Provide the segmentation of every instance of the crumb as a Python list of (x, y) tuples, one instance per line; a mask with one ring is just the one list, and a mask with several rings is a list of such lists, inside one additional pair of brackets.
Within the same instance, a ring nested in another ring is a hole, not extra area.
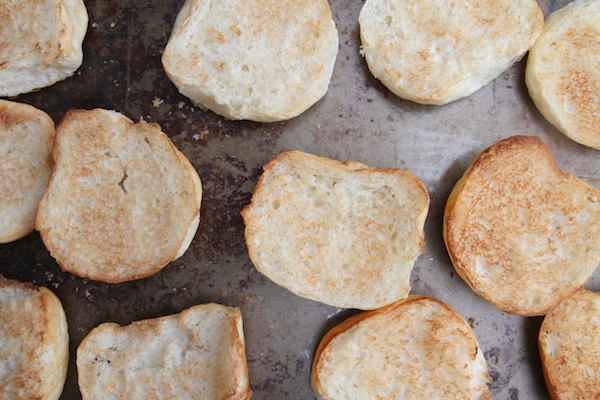
[(164, 103), (164, 100), (161, 99), (157, 97), (156, 96), (152, 102), (153, 106), (153, 107), (157, 108)]
[(209, 135), (210, 135), (210, 131), (206, 130), (204, 130), (199, 132), (200, 139), (203, 139)]
[(177, 109), (182, 109), (184, 107), (185, 103), (182, 101), (180, 101), (177, 106), (179, 108)]
[(246, 299), (251, 302), (255, 302), (258, 299), (257, 296), (252, 293), (251, 293), (246, 296)]
[(222, 296), (226, 296), (228, 293), (229, 292), (225, 289), (220, 289), (220, 292)]

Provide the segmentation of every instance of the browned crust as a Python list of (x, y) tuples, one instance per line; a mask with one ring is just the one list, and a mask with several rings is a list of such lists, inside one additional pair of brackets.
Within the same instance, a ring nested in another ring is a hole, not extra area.
[[(582, 379), (582, 374), (586, 373), (582, 365), (596, 371), (598, 363), (595, 357), (598, 353), (600, 346), (596, 330), (598, 323), (591, 321), (600, 316), (597, 309), (592, 303), (600, 298), (600, 294), (583, 289), (564, 301), (546, 315), (540, 327), (538, 338), (538, 344), (544, 379), (550, 395), (553, 400), (562, 400), (580, 398), (600, 398), (600, 377), (588, 376)], [(560, 346), (560, 355), (552, 355), (550, 347)], [(593, 349), (588, 347), (590, 343), (585, 343), (586, 338), (593, 339), (595, 348)], [(547, 341), (550, 334), (558, 343), (551, 345)], [(573, 342), (575, 335), (581, 342)], [(587, 358), (582, 360), (578, 353)], [(588, 364), (591, 360), (592, 365)]]
[[(17, 211), (20, 218), (2, 227), (0, 234), (0, 243), (8, 243), (19, 239), (31, 233), (34, 229), (35, 201), (48, 184), (47, 179), (54, 165), (52, 155), (52, 149), (55, 137), (55, 128), (53, 120), (43, 111), (28, 104), (0, 99), (0, 129), (7, 140), (6, 144), (12, 149), (18, 149), (16, 154), (23, 153), (27, 155), (22, 158), (16, 159), (10, 155), (3, 165), (2, 172), (8, 178), (0, 177), (3, 182), (13, 182), (1, 196), (5, 207), (2, 214), (7, 216), (9, 212)], [(25, 147), (22, 135), (24, 132), (30, 141), (36, 136), (35, 145)], [(34, 159), (33, 154), (45, 157), (41, 159)], [(16, 214), (11, 214), (14, 218)]]
[[(79, 371), (79, 385), (85, 389), (85, 395), (93, 395), (86, 386), (86, 380), (95, 378), (89, 374), (93, 373), (83, 360), (80, 353), (95, 351), (94, 343), (97, 335), (119, 335), (125, 332), (129, 335), (129, 340), (143, 342), (145, 338), (161, 336), (162, 332), (161, 322), (169, 320), (177, 320), (179, 326), (184, 326), (186, 314), (192, 314), (201, 310), (208, 312), (224, 309), (224, 316), (227, 322), (226, 329), (230, 331), (233, 341), (220, 343), (228, 348), (223, 351), (228, 354), (235, 353), (235, 361), (228, 373), (233, 374), (234, 380), (230, 381), (231, 376), (223, 377), (217, 377), (213, 384), (218, 385), (223, 384), (222, 379), (232, 384), (228, 387), (229, 393), (222, 400), (246, 400), (251, 398), (252, 391), (249, 385), (247, 360), (245, 350), (245, 340), (242, 325), (242, 313), (240, 309), (215, 303), (207, 303), (193, 306), (176, 314), (135, 321), (128, 325), (122, 326), (116, 323), (108, 322), (100, 324), (89, 333), (81, 342), (78, 347), (77, 367)], [(136, 353), (134, 357), (140, 355)]]
[[(363, 51), (369, 68), (373, 74), (377, 78), (395, 94), (403, 98), (420, 103), (442, 105), (471, 94), (496, 77), (506, 68), (521, 59), (534, 42), (544, 24), (543, 13), (537, 2), (530, 0), (521, 2), (473, 1), (462, 2), (455, 7), (463, 12), (459, 17), (446, 18), (446, 12), (433, 1), (386, 1), (386, 7), (380, 6), (382, 2), (366, 1), (359, 18)], [(496, 51), (478, 54), (475, 50), (479, 41), (485, 41), (487, 47)], [(446, 52), (432, 51), (437, 45), (454, 53), (447, 57)], [(454, 45), (446, 44), (449, 38)], [(516, 18), (522, 15), (527, 18)]]
[[(342, 272), (337, 279), (330, 279), (319, 273), (319, 269), (314, 267), (317, 256), (295, 248), (297, 255), (293, 263), (306, 272), (300, 280), (282, 278), (270, 268), (271, 263), (265, 261), (263, 255), (268, 253), (271, 260), (281, 260), (282, 255), (276, 251), (272, 252), (266, 251), (257, 244), (255, 238), (261, 236), (270, 226), (264, 223), (263, 217), (270, 212), (261, 208), (274, 196), (278, 196), (278, 202), (289, 204), (302, 204), (306, 199), (301, 193), (296, 203), (294, 196), (284, 190), (279, 190), (278, 185), (290, 175), (294, 188), (300, 187), (305, 183), (292, 172), (288, 175), (275, 171), (281, 165), (292, 170), (305, 171), (309, 169), (328, 175), (338, 175), (352, 182), (353, 176), (368, 179), (375, 176), (379, 183), (380, 177), (396, 190), (410, 194), (410, 207), (414, 214), (400, 212), (394, 215), (403, 215), (410, 220), (410, 236), (407, 240), (410, 254), (416, 258), (424, 251), (425, 243), (423, 227), (429, 208), (429, 194), (423, 182), (415, 175), (406, 169), (371, 167), (356, 161), (341, 161), (296, 150), (281, 153), (265, 164), (261, 175), (254, 190), (250, 204), (246, 205), (241, 212), (245, 227), (244, 234), (249, 256), (257, 270), (271, 278), (277, 284), (301, 296), (332, 305), (348, 308), (373, 309), (390, 303), (408, 295), (409, 283), (401, 283), (407, 291), (390, 294), (393, 290), (388, 287), (381, 291), (386, 293), (387, 298), (370, 303), (364, 299), (372, 297), (365, 288), (356, 284), (357, 276), (374, 285), (380, 285), (385, 281), (381, 278), (383, 269), (391, 270), (393, 263), (390, 256), (379, 248), (369, 249), (351, 260), (357, 264), (355, 275)], [(324, 226), (323, 219), (311, 219), (310, 207), (295, 219), (291, 218), (290, 221), (302, 219), (303, 223), (294, 225), (292, 234), (299, 232), (307, 237), (306, 232), (313, 232), (318, 235), (322, 232), (330, 233)], [(349, 242), (357, 243), (369, 235), (362, 224), (347, 237)], [(385, 263), (385, 268), (372, 268), (373, 264), (378, 262)], [(402, 262), (403, 274), (409, 267), (409, 262)], [(331, 270), (338, 270), (338, 265), (332, 260)], [(322, 286), (324, 290), (312, 290), (317, 286)], [(384, 211), (389, 212), (396, 209), (387, 207)], [(288, 209), (290, 214), (297, 211)], [(316, 252), (323, 252), (323, 247)], [(383, 206), (377, 210), (384, 210)]]
[[(102, 253), (111, 255), (111, 260), (115, 265), (125, 267), (126, 271), (119, 273), (112, 270), (90, 270), (89, 265), (87, 273), (76, 265), (67, 257), (55, 256), (54, 235), (45, 216), (45, 209), (49, 206), (55, 206), (49, 198), (50, 189), (56, 177), (55, 172), (63, 158), (63, 142), (72, 140), (71, 136), (78, 136), (77, 125), (87, 125), (86, 129), (94, 129), (110, 131), (114, 122), (101, 114), (106, 110), (99, 109), (87, 110), (75, 110), (67, 112), (57, 127), (57, 132), (53, 154), (55, 163), (49, 187), (41, 201), (36, 218), (35, 224), (45, 245), (53, 255), (61, 269), (79, 276), (110, 283), (119, 283), (127, 281), (141, 279), (155, 274), (180, 255), (189, 245), (195, 231), (190, 232), (194, 225), (193, 221), (198, 220), (200, 215), (200, 206), (202, 195), (202, 188), (200, 180), (196, 171), (189, 160), (180, 152), (156, 123), (149, 123), (141, 119), (136, 123), (119, 113), (117, 124), (125, 124), (125, 130), (135, 130), (150, 131), (160, 137), (160, 144), (168, 146), (170, 154), (177, 158), (176, 163), (189, 172), (189, 178), (193, 183), (192, 193), (187, 194), (198, 205), (194, 209), (194, 213), (184, 215), (189, 224), (184, 232), (176, 232), (181, 237), (178, 244), (174, 244), (159, 255), (153, 258), (147, 254), (134, 266), (127, 264), (128, 255), (119, 253), (118, 249), (112, 248), (107, 243), (97, 242), (93, 245), (106, 248)], [(89, 219), (97, 220), (105, 215), (99, 210), (94, 210)], [(99, 139), (102, 147), (110, 142), (111, 137)], [(85, 165), (90, 170), (95, 167)], [(114, 222), (107, 220), (107, 225)], [(118, 230), (114, 234), (122, 234)], [(81, 174), (90, 173), (80, 171)]]
[[(317, 102), (325, 93), (331, 77), (338, 46), (338, 38), (328, 1), (295, 1), (296, 12), (288, 12), (288, 3), (259, 0), (222, 2), (228, 6), (215, 13), (215, 1), (188, 0), (180, 10), (162, 57), (162, 64), (168, 76), (178, 89), (200, 107), (211, 110), (229, 119), (237, 120), (244, 119), (262, 122), (273, 122), (293, 118)], [(283, 26), (294, 31), (299, 40), (291, 41), (281, 35)], [(278, 60), (275, 51), (284, 47), (287, 58), (285, 65), (279, 61), (273, 63), (273, 56)], [(239, 58), (252, 58), (251, 66), (241, 64)], [(251, 52), (260, 54), (245, 54), (250, 43), (254, 48)], [(190, 44), (189, 35), (193, 35), (199, 40)], [(242, 75), (235, 73), (239, 67), (247, 71)], [(289, 79), (285, 79), (286, 75), (296, 75)], [(206, 55), (208, 47), (210, 55)]]
[(530, 52), (527, 62), (525, 80), (532, 99), (544, 117), (570, 139), (589, 147), (600, 149), (600, 122), (598, 89), (600, 82), (597, 59), (600, 54), (600, 28), (596, 20), (600, 14), (600, 6), (596, 0), (581, 0), (572, 2), (548, 16), (545, 27)]
[[(402, 308), (408, 307), (413, 303), (424, 303), (433, 302), (444, 308), (464, 323), (467, 328), (468, 324), (461, 315), (448, 305), (441, 301), (429, 296), (419, 295), (410, 295), (406, 298), (378, 309), (365, 311), (348, 318), (328, 331), (324, 336), (318, 346), (314, 356), (311, 371), (311, 384), (315, 393), (320, 395), (324, 392), (324, 388), (322, 387), (320, 377), (323, 373), (323, 366), (332, 361), (331, 356), (327, 350), (331, 342), (341, 335), (377, 315), (391, 315), (395, 313), (400, 313)], [(479, 348), (477, 340), (471, 329), (468, 329), (469, 341), (475, 349), (475, 353), (471, 355), (474, 361)], [(482, 400), (491, 399), (491, 393), (488, 391), (483, 395)], [(486, 373), (486, 379), (491, 382), (491, 377)], [(377, 371), (372, 372), (377, 374)]]
[[(462, 196), (476, 186), (486, 184), (479, 178), (487, 171), (495, 171), (504, 167), (502, 158), (505, 153), (518, 151), (522, 152), (522, 158), (535, 157), (536, 167), (545, 173), (556, 177), (572, 187), (580, 186), (589, 192), (588, 196), (597, 198), (600, 191), (577, 178), (563, 172), (554, 164), (551, 151), (538, 137), (522, 136), (514, 136), (503, 140), (488, 148), (478, 155), (455, 186), (449, 196), (445, 207), (443, 221), (443, 236), (449, 256), (456, 271), (474, 291), (503, 311), (524, 316), (531, 316), (542, 315), (552, 309), (563, 299), (574, 293), (584, 286), (586, 281), (569, 289), (565, 289), (562, 295), (543, 307), (525, 309), (514, 305), (511, 301), (504, 301), (497, 299), (494, 295), (482, 290), (484, 284), (480, 281), (479, 276), (472, 264), (465, 261), (470, 260), (465, 253), (464, 238), (458, 237), (455, 225), (464, 223), (457, 214), (457, 203), (461, 202)], [(515, 171), (510, 178), (517, 194), (527, 186), (528, 182), (519, 179), (520, 165), (514, 165)], [(495, 256), (502, 260), (509, 260), (508, 248), (494, 248)], [(480, 249), (487, 245), (487, 239), (483, 238), (476, 244), (470, 247)], [(470, 207), (468, 200), (464, 200), (460, 207)], [(495, 210), (490, 204), (487, 211), (492, 216)], [(529, 209), (532, 214), (536, 213), (537, 209)], [(475, 170), (478, 175), (474, 178)], [(516, 236), (520, 232), (514, 232)]]
[(559, 400), (560, 398), (557, 393), (558, 393), (558, 389), (556, 385), (550, 377), (548, 369), (546, 366), (548, 362), (545, 352), (541, 349), (544, 347), (542, 336), (543, 332), (546, 330), (543, 322), (540, 328), (540, 332), (538, 338), (538, 347), (540, 350), (540, 358), (542, 365), (542, 370), (544, 381), (545, 382), (550, 396), (552, 400)]
[[(509, 150), (517, 147), (526, 146), (532, 146), (541, 149), (550, 160), (552, 160), (552, 155), (550, 151), (538, 137), (528, 136), (514, 136), (503, 140), (487, 148), (478, 155), (468, 167), (453, 188), (447, 200), (444, 211), (442, 232), (444, 241), (448, 251), (449, 256), (459, 276), (466, 281), (473, 290), (478, 291), (476, 286), (473, 282), (475, 278), (473, 275), (472, 270), (465, 265), (459, 255), (460, 240), (455, 237), (455, 232), (453, 228), (457, 218), (455, 211), (455, 206), (471, 177), (473, 171), (482, 168), (487, 170), (487, 164), (494, 162), (497, 157)], [(551, 163), (557, 172), (562, 172)], [(487, 300), (493, 303), (492, 299), (487, 298)]]
[[(0, 7), (0, 24), (6, 26), (0, 47), (6, 51), (0, 52), (0, 73), (3, 79), (10, 79), (8, 87), (2, 86), (3, 96), (10, 97), (34, 91), (53, 84), (72, 75), (81, 64), (83, 54), (81, 45), (87, 31), (88, 17), (86, 6), (82, 0), (41, 0), (25, 2), (2, 2), (7, 4)], [(40, 29), (22, 29), (30, 26), (33, 21), (39, 22)], [(19, 57), (10, 56), (18, 53)]]
[(26, 290), (38, 291), (41, 289), (29, 282), (23, 282), (7, 278), (4, 276), (0, 274), (0, 288), (11, 287), (16, 288), (20, 288)]
[[(307, 160), (325, 165), (330, 168), (344, 170), (369, 174), (378, 173), (395, 176), (399, 175), (404, 176), (411, 177), (416, 190), (420, 191), (422, 196), (428, 204), (430, 200), (429, 194), (423, 182), (406, 170), (395, 168), (372, 167), (357, 161), (348, 160), (344, 161), (340, 161), (307, 153), (297, 150), (283, 152), (278, 154), (263, 166), (263, 171), (254, 189), (254, 193), (261, 191), (265, 185), (266, 173), (274, 168), (279, 164), (291, 159), (296, 160)], [(249, 210), (252, 206), (252, 200), (241, 212), (244, 221), (248, 223), (248, 218)]]
[[(69, 357), (67, 323), (61, 301), (52, 291), (45, 287), (6, 278), (0, 274), (0, 289), (26, 290), (35, 308), (30, 315), (16, 315), (8, 317), (18, 321), (18, 332), (9, 332), (9, 336), (22, 336), (22, 347), (14, 350), (21, 353), (18, 369), (15, 379), (17, 384), (26, 396), (30, 396), (34, 399), (58, 399), (62, 391), (66, 376)], [(41, 346), (52, 351), (40, 357)], [(23, 329), (29, 330), (24, 336)]]

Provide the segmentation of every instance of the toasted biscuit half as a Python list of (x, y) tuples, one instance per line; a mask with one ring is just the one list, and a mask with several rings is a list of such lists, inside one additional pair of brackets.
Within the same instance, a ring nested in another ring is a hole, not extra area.
[(202, 190), (199, 177), (192, 165), (156, 124), (149, 124), (142, 120), (136, 124), (121, 114), (113, 111), (97, 109), (91, 111), (77, 110), (69, 112), (57, 127), (54, 151), (55, 167), (48, 187), (39, 205), (36, 221), (36, 228), (49, 251), (63, 269), (80, 276), (106, 282), (114, 283), (143, 278), (157, 272), (172, 261), (180, 257), (188, 248), (197, 230)]
[(578, 143), (600, 150), (600, 3), (596, 0), (575, 0), (561, 9), (550, 14), (543, 30), (528, 56), (526, 72), (526, 83), (531, 97), (542, 115), (565, 135)]
[(470, 95), (489, 83), (521, 58), (533, 44), (544, 24), (542, 11), (535, 0), (463, 0), (455, 1), (433, 0), (366, 0), (359, 17), (362, 52), (372, 74), (397, 96), (419, 103), (441, 105)]
[(177, 16), (172, 33), (162, 57), (162, 62), (167, 75), (181, 93), (191, 99), (197, 106), (211, 110), (229, 119), (268, 122), (290, 119), (302, 113), (324, 96), (328, 88), (338, 50), (338, 36), (327, 0), (187, 0)]
[(69, 342), (67, 322), (61, 302), (53, 292), (46, 288), (10, 280), (0, 276), (0, 397), (5, 400), (29, 399), (56, 400), (61, 396), (67, 372), (69, 357)]
[(388, 168), (371, 168), (361, 163), (350, 161), (342, 162), (297, 151), (281, 153), (264, 166), (264, 171), (254, 191), (251, 203), (241, 212), (245, 223), (245, 237), (250, 257), (256, 268), (274, 282), (300, 296), (334, 306), (347, 308), (372, 309), (391, 303), (407, 296), (410, 289), (410, 275), (416, 259), (424, 250), (424, 235), (423, 228), (429, 205), (429, 195), (422, 181), (407, 170)]
[(487, 371), (487, 364), (476, 338), (468, 323), (454, 310), (440, 301), (430, 297), (411, 295), (406, 299), (379, 309), (358, 314), (346, 320), (329, 331), (318, 346), (313, 362), (311, 377), (312, 386), (317, 398), (331, 400), (393, 399), (492, 399), (487, 384), (492, 381)]
[(583, 289), (562, 302), (545, 316), (539, 331), (539, 348), (545, 380), (552, 399), (595, 399), (600, 398), (600, 338), (597, 334), (600, 330), (600, 294)]
[(251, 398), (249, 383), (241, 312), (236, 308), (215, 304), (205, 304), (192, 307), (178, 314), (138, 321), (124, 327), (113, 323), (104, 323), (92, 330), (77, 348), (77, 366), (80, 391), (83, 399), (156, 400), (169, 399), (244, 400)]
[(40, 200), (48, 184), (53, 166), (52, 151), (55, 133), (54, 121), (44, 112), (30, 105), (4, 100), (0, 100), (0, 205), (0, 243), (8, 243), (24, 237), (34, 230), (36, 209)]
[(600, 190), (571, 175), (564, 173), (555, 165), (549, 148), (537, 137), (515, 136), (501, 141), (482, 152), (473, 162), (451, 192), (445, 208), (443, 234), (450, 258), (458, 274), (480, 295), (503, 311), (526, 316), (543, 315), (583, 286), (590, 279), (600, 260)]
[(29, 92), (51, 85), (72, 75), (82, 65), (83, 55), (82, 44), (88, 27), (88, 15), (84, 2), (80, 0), (40, 0), (36, 1), (20, 0), (0, 1), (0, 97), (10, 97)]

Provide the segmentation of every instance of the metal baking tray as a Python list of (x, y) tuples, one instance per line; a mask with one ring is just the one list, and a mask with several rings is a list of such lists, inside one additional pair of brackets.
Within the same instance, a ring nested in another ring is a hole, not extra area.
[[(493, 381), (491, 388), (495, 399), (547, 399), (536, 342), (541, 319), (507, 315), (476, 295), (454, 271), (441, 238), (443, 207), (453, 186), (476, 155), (499, 140), (516, 134), (540, 136), (550, 147), (558, 167), (600, 188), (600, 159), (598, 151), (573, 143), (542, 118), (529, 98), (524, 82), (525, 59), (519, 62), (481, 90), (466, 98), (444, 106), (423, 106), (397, 98), (372, 77), (361, 55), (358, 16), (363, 0), (329, 0), (339, 34), (340, 50), (327, 96), (300, 116), (286, 122), (266, 124), (243, 121), (230, 121), (194, 106), (188, 99), (180, 95), (164, 73), (160, 58), (183, 0), (86, 0), (90, 23), (84, 45), (84, 64), (74, 76), (46, 89), (14, 99), (43, 109), (58, 123), (68, 109), (98, 107), (116, 110), (134, 120), (143, 119), (158, 123), (199, 172), (204, 189), (200, 227), (187, 253), (158, 273), (142, 280), (113, 285), (84, 279), (61, 271), (35, 232), (20, 241), (0, 246), (0, 273), (12, 278), (50, 287), (62, 301), (69, 323), (71, 360), (62, 399), (80, 399), (75, 362), (76, 348), (88, 332), (98, 324), (111, 321), (121, 324), (178, 312), (198, 303), (215, 302), (239, 307), (243, 312), (251, 386), (254, 399), (314, 399), (309, 383), (312, 355), (325, 332), (357, 311), (331, 307), (296, 296), (269, 281), (255, 270), (247, 254), (240, 211), (249, 202), (263, 164), (282, 151), (295, 149), (342, 160), (356, 160), (372, 166), (407, 168), (423, 180), (432, 198), (425, 229), (426, 251), (418, 259), (411, 276), (412, 293), (433, 296), (449, 304), (471, 323), (487, 360)], [(540, 0), (545, 15), (569, 2), (564, 0)], [(600, 291), (598, 273), (587, 287)]]

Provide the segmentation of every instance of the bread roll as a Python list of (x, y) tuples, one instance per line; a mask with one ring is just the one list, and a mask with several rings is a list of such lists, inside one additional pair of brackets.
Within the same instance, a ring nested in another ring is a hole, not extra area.
[(482, 1), (464, 0), (455, 1), (435, 0), (367, 0), (360, 13), (359, 20), (363, 54), (370, 70), (388, 89), (398, 96), (418, 103), (440, 105), (469, 96), (494, 79), (523, 57), (533, 44), (544, 24), (542, 11), (535, 0), (486, 0)]
[(429, 195), (422, 181), (407, 170), (391, 168), (371, 168), (361, 163), (350, 161), (343, 162), (298, 151), (281, 153), (264, 166), (264, 171), (254, 191), (251, 202), (242, 212), (245, 225), (245, 237), (250, 257), (256, 268), (274, 282), (300, 296), (337, 307), (365, 309), (374, 309), (406, 297), (410, 290), (410, 275), (416, 259), (424, 251), (424, 235), (423, 228), (429, 205)]
[(114, 323), (104, 323), (92, 330), (77, 348), (77, 366), (79, 385), (83, 400), (96, 399), (137, 400), (188, 399), (219, 400), (245, 400), (251, 397), (248, 374), (241, 312), (236, 308), (215, 304), (205, 304), (192, 307), (178, 314), (138, 321), (126, 326), (120, 326)]
[(596, 0), (576, 0), (553, 13), (546, 19), (546, 25), (532, 49), (528, 57), (526, 72), (526, 82), (529, 93), (535, 104), (544, 117), (570, 139), (589, 147), (600, 149), (600, 2)]
[(22, 238), (34, 230), (36, 209), (40, 200), (48, 184), (53, 166), (52, 151), (55, 134), (55, 126), (53, 120), (43, 111), (29, 105), (0, 99), (0, 205), (0, 243), (8, 243)]
[(88, 27), (88, 15), (84, 2), (80, 0), (40, 0), (36, 1), (18, 0), (0, 1), (0, 97), (10, 97), (29, 92), (52, 85), (72, 75), (81, 66), (83, 59), (82, 44)]
[(585, 285), (600, 262), (600, 190), (573, 176), (562, 172), (553, 162), (551, 150), (537, 137), (515, 136), (499, 142), (485, 150), (475, 159), (451, 192), (445, 208), (443, 234), (450, 258), (457, 272), (477, 293), (503, 311), (524, 316), (543, 315)]
[(580, 290), (546, 315), (540, 328), (539, 337), (539, 347), (544, 376), (551, 398), (555, 400), (586, 399), (596, 399), (600, 397), (600, 338), (597, 334), (600, 330), (600, 294), (585, 290)]
[(4, 400), (28, 399), (55, 400), (61, 396), (67, 373), (69, 357), (69, 341), (67, 321), (61, 302), (55, 294), (49, 289), (7, 279), (0, 275), (0, 397)]
[(313, 361), (311, 381), (318, 400), (411, 399), (492, 399), (487, 384), (492, 382), (487, 370), (487, 364), (473, 331), (464, 319), (454, 310), (440, 301), (430, 297), (412, 295), (406, 299), (379, 309), (358, 314), (346, 320), (329, 331), (319, 344)]
[(36, 219), (36, 228), (49, 251), (63, 269), (82, 277), (113, 283), (143, 278), (157, 272), (169, 263), (183, 255), (189, 246), (198, 228), (202, 192), (200, 179), (193, 166), (161, 130), (159, 126), (141, 120), (136, 124), (121, 114), (114, 111), (96, 109), (91, 111), (77, 110), (69, 112), (57, 127), (54, 155), (56, 166), (47, 189), (40, 203)]
[(187, 0), (177, 16), (172, 33), (162, 57), (165, 72), (181, 93), (191, 99), (195, 105), (211, 110), (229, 119), (270, 122), (290, 119), (302, 113), (324, 96), (328, 88), (338, 50), (338, 36), (327, 0)]

